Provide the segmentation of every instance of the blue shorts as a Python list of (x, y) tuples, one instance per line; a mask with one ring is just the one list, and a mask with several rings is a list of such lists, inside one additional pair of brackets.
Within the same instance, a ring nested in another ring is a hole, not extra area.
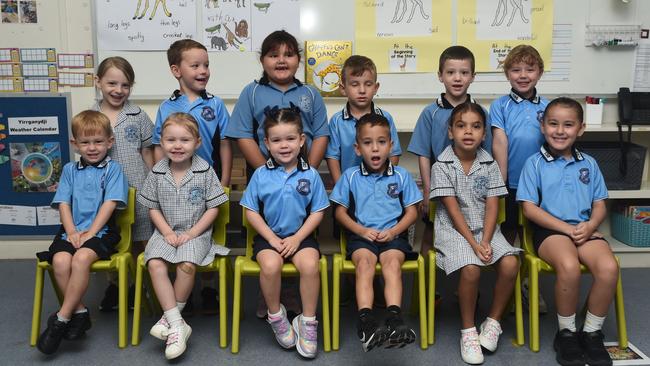
[(372, 242), (355, 234), (348, 233), (348, 238), (346, 252), (346, 259), (350, 260), (354, 251), (365, 248), (371, 251), (379, 258), (380, 254), (388, 250), (395, 249), (402, 251), (405, 255), (405, 260), (414, 260), (418, 258), (418, 253), (414, 252), (405, 237), (399, 236), (391, 241), (386, 243)]
[[(252, 259), (256, 261), (256, 257), (259, 252), (263, 250), (269, 249), (277, 252), (277, 250), (266, 241), (262, 236), (258, 234), (253, 239), (253, 254)], [(301, 250), (307, 248), (313, 248), (320, 252), (318, 243), (313, 236), (309, 236), (304, 240), (302, 241), (294, 254), (288, 257), (284, 258), (284, 262), (290, 262), (292, 257)]]

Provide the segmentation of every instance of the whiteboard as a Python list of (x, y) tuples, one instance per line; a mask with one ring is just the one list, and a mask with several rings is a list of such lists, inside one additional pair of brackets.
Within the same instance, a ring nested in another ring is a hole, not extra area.
[[(650, 25), (650, 1), (632, 0), (628, 3), (611, 0), (572, 0), (568, 1), (554, 1), (554, 23), (567, 25), (571, 28), (570, 43), (570, 62), (569, 80), (562, 81), (546, 80), (544, 75), (538, 85), (539, 92), (546, 95), (563, 94), (582, 95), (586, 94), (609, 95), (615, 94), (619, 87), (633, 85), (634, 62), (636, 51), (634, 47), (584, 47), (585, 26), (589, 24), (608, 25), (642, 25), (647, 29)], [(306, 40), (354, 40), (354, 4), (352, 0), (298, 0), (300, 4), (301, 34), (296, 35), (300, 43)], [(107, 57), (117, 55), (124, 57), (132, 63), (136, 74), (136, 82), (131, 97), (136, 100), (159, 100), (167, 97), (179, 86), (169, 70), (164, 51), (143, 52), (105, 51), (97, 49), (98, 62)], [(244, 86), (261, 75), (262, 70), (257, 53), (210, 52), (211, 77), (207, 90), (225, 99), (236, 99)], [(437, 77), (437, 69), (430, 73), (396, 74), (380, 74), (379, 98), (430, 98), (444, 90)], [(469, 90), (471, 94), (490, 97), (504, 94), (510, 87), (503, 75), (479, 74)], [(304, 69), (302, 65), (297, 74), (299, 79), (304, 80)], [(450, 0), (453, 4), (452, 11), (455, 15), (456, 3), (463, 0)], [(455, 20), (451, 13), (452, 18), (452, 34), (455, 34)], [(278, 19), (278, 29), (282, 29), (282, 19)]]

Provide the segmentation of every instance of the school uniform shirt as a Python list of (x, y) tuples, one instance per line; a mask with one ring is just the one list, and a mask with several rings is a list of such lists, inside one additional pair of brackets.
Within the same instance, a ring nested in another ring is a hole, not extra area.
[[(93, 165), (88, 164), (82, 159), (77, 162), (70, 162), (64, 165), (57, 189), (51, 204), (51, 208), (58, 209), (61, 203), (65, 203), (71, 206), (73, 222), (77, 231), (84, 231), (90, 228), (101, 206), (108, 201), (116, 201), (118, 209), (123, 209), (127, 206), (128, 194), (128, 182), (119, 163), (107, 156), (100, 162)], [(106, 223), (96, 235), (100, 239), (109, 229)], [(63, 232), (62, 239), (67, 240), (67, 235)]]
[(602, 175), (596, 161), (590, 156), (574, 148), (571, 159), (553, 155), (545, 143), (539, 150), (539, 151), (527, 160), (522, 170), (517, 193), (517, 201), (524, 201), (533, 203), (555, 217), (570, 224), (575, 225), (590, 219), (593, 202), (608, 199), (608, 192)]
[[(341, 111), (334, 114), (330, 120), (328, 125), (329, 131), (329, 140), (325, 157), (329, 159), (340, 160), (341, 172), (353, 166), (357, 166), (362, 162), (362, 157), (357, 155), (354, 150), (354, 145), (356, 142), (356, 125), (357, 119), (350, 113), (349, 104), (348, 102), (345, 107)], [(371, 102), (371, 113), (379, 114), (385, 117), (389, 123), (391, 139), (393, 143), (390, 156), (400, 156), (402, 152), (397, 131), (392, 116), (387, 112), (377, 107)]]
[[(432, 166), (430, 199), (435, 199), (452, 196), (456, 198), (462, 214), (475, 240), (480, 243), (483, 235), (486, 199), (490, 197), (497, 197), (506, 195), (507, 191), (497, 164), (490, 154), (480, 147), (467, 175), (464, 170), (460, 161), (454, 152), (452, 146), (448, 146), (440, 155), (437, 162)], [(503, 256), (516, 254), (520, 249), (512, 247), (501, 233), (499, 225), (495, 225), (495, 230), (491, 241), (492, 253), (492, 260), (488, 263), (483, 263), (475, 253), (468, 241), (455, 229), (453, 222), (444, 204), (437, 202), (434, 226), (436, 232), (434, 245), (436, 252), (436, 264), (448, 274), (468, 265), (482, 266), (494, 264)]]
[(523, 98), (512, 89), (509, 94), (501, 97), (491, 104), (489, 119), (492, 127), (503, 130), (508, 140), (508, 162), (507, 183), (509, 188), (517, 190), (520, 173), (524, 163), (531, 155), (535, 154), (544, 142), (544, 137), (541, 132), (540, 126), (544, 111), (550, 101), (536, 94), (529, 99)]
[(290, 102), (299, 107), (308, 151), (311, 147), (312, 141), (320, 137), (325, 137), (329, 135), (327, 124), (327, 112), (322, 98), (319, 93), (313, 86), (305, 85), (295, 78), (293, 84), (284, 92), (269, 82), (268, 78), (264, 77), (247, 85), (242, 91), (233, 111), (231, 123), (227, 127), (225, 136), (236, 139), (242, 138), (254, 140), (258, 145), (263, 155), (269, 157), (268, 151), (263, 141), (265, 136), (263, 126), (265, 118), (264, 112), (266, 107), (272, 108), (276, 105), (280, 108), (290, 107)]
[[(442, 93), (435, 102), (425, 107), (418, 119), (410, 141), (407, 150), (416, 155), (429, 158), (433, 163), (446, 147), (450, 145), (452, 141), (448, 138), (449, 120), (454, 106), (450, 104)], [(483, 108), (486, 115), (486, 134), (485, 139), (482, 145), (486, 150), (491, 151), (492, 139), (491, 129), (489, 123), (488, 112)], [(467, 100), (476, 103), (468, 93)]]
[[(141, 153), (142, 149), (152, 147), (153, 123), (147, 114), (139, 107), (127, 101), (118, 115), (113, 131), (115, 142), (108, 154), (112, 159), (121, 165), (130, 186), (139, 191), (150, 170), (145, 163)], [(135, 207), (135, 220), (132, 227), (132, 241), (145, 241), (149, 239), (153, 231), (153, 227), (146, 207), (138, 203)], [(101, 100), (93, 105), (93, 110), (101, 112)]]
[(230, 117), (223, 101), (218, 97), (204, 91), (196, 100), (190, 102), (187, 96), (176, 90), (169, 99), (162, 102), (157, 113), (152, 143), (155, 145), (160, 145), (161, 132), (163, 123), (170, 114), (180, 112), (187, 113), (193, 116), (197, 121), (202, 142), (196, 152), (199, 156), (210, 164), (221, 177), (220, 144), (221, 140), (225, 139), (225, 132), (229, 123)]
[(362, 226), (378, 230), (384, 230), (394, 227), (399, 221), (403, 215), (405, 208), (422, 201), (422, 195), (415, 182), (407, 170), (399, 166), (394, 166), (388, 161), (386, 170), (381, 174), (368, 171), (363, 161), (359, 166), (348, 168), (336, 184), (330, 195), (331, 201), (346, 208), (354, 207), (353, 219)]
[(261, 215), (269, 227), (278, 237), (283, 238), (293, 235), (301, 228), (306, 218), (312, 213), (321, 211), (328, 207), (329, 203), (323, 183), (317, 170), (309, 166), (305, 159), (300, 158), (297, 167), (291, 171), (287, 172), (282, 165), (278, 164), (270, 157), (264, 165), (257, 168), (253, 174), (240, 202), (240, 205)]
[[(218, 206), (226, 202), (228, 198), (222, 187), (216, 174), (211, 166), (198, 155), (193, 155), (191, 167), (177, 186), (171, 171), (169, 159), (163, 159), (156, 164), (145, 181), (143, 188), (138, 195), (138, 201), (148, 208), (161, 211), (167, 223), (177, 235), (190, 230), (202, 217), (207, 210)], [(215, 255), (225, 255), (229, 254), (229, 249), (214, 243), (212, 239), (212, 226), (198, 236), (177, 247), (170, 245), (157, 227), (145, 248), (145, 261), (155, 258), (160, 258), (170, 263), (190, 262), (202, 266), (209, 264), (213, 261)]]

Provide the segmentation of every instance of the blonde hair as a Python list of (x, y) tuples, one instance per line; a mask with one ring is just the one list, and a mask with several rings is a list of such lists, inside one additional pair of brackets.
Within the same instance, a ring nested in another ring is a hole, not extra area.
[(135, 74), (133, 69), (129, 62), (125, 59), (119, 56), (115, 56), (104, 59), (99, 65), (97, 69), (97, 78), (102, 79), (106, 73), (111, 67), (115, 67), (123, 73), (131, 87), (135, 82)]
[(85, 110), (74, 116), (71, 123), (71, 128), (73, 137), (76, 138), (97, 133), (102, 133), (109, 137), (113, 136), (113, 133), (109, 118), (101, 112), (90, 110)]
[(176, 125), (182, 127), (186, 129), (192, 134), (195, 139), (200, 140), (200, 136), (199, 131), (198, 124), (195, 118), (189, 114), (181, 112), (177, 112), (172, 114), (167, 117), (162, 126), (161, 133), (162, 137), (166, 128), (171, 125)]
[(504, 61), (504, 71), (507, 75), (508, 70), (512, 68), (514, 64), (522, 62), (526, 63), (528, 65), (532, 66), (536, 64), (539, 66), (541, 72), (543, 73), (544, 69), (544, 63), (542, 58), (537, 50), (533, 46), (527, 45), (518, 45), (511, 50), (506, 57)]

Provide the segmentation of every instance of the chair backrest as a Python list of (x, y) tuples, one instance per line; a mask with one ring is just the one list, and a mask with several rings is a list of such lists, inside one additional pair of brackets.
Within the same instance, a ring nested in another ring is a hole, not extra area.
[(257, 233), (246, 217), (246, 210), (247, 209), (243, 208), (242, 213), (242, 222), (244, 227), (246, 231), (246, 243), (245, 258), (252, 258), (253, 252), (253, 239)]
[[(214, 242), (220, 245), (226, 246), (227, 242), (226, 240), (227, 230), (226, 232), (227, 225), (230, 221), (230, 199), (219, 206), (218, 207), (218, 215), (213, 224), (212, 231), (212, 238)], [(224, 187), (224, 191), (227, 196), (230, 197), (230, 187)]]
[(126, 208), (117, 212), (116, 215), (116, 224), (119, 228), (121, 237), (120, 241), (116, 246), (117, 253), (122, 253), (129, 252), (131, 247), (132, 233), (132, 224), (134, 223), (135, 213), (136, 189), (131, 187), (130, 187), (128, 191), (127, 204)]
[[(505, 201), (505, 197), (499, 197), (499, 203), (497, 216), (497, 220), (496, 224), (498, 225), (504, 222), (506, 218)], [(435, 221), (435, 216), (437, 204), (437, 201), (430, 201), (429, 208), (429, 221), (433, 224)], [(435, 231), (433, 235), (435, 240)]]
[(537, 256), (536, 250), (534, 249), (532, 241), (532, 229), (530, 223), (523, 214), (523, 210), (521, 205), (519, 205), (518, 216), (518, 222), (522, 229), (523, 234), (521, 240), (521, 246), (525, 253), (531, 254)]

